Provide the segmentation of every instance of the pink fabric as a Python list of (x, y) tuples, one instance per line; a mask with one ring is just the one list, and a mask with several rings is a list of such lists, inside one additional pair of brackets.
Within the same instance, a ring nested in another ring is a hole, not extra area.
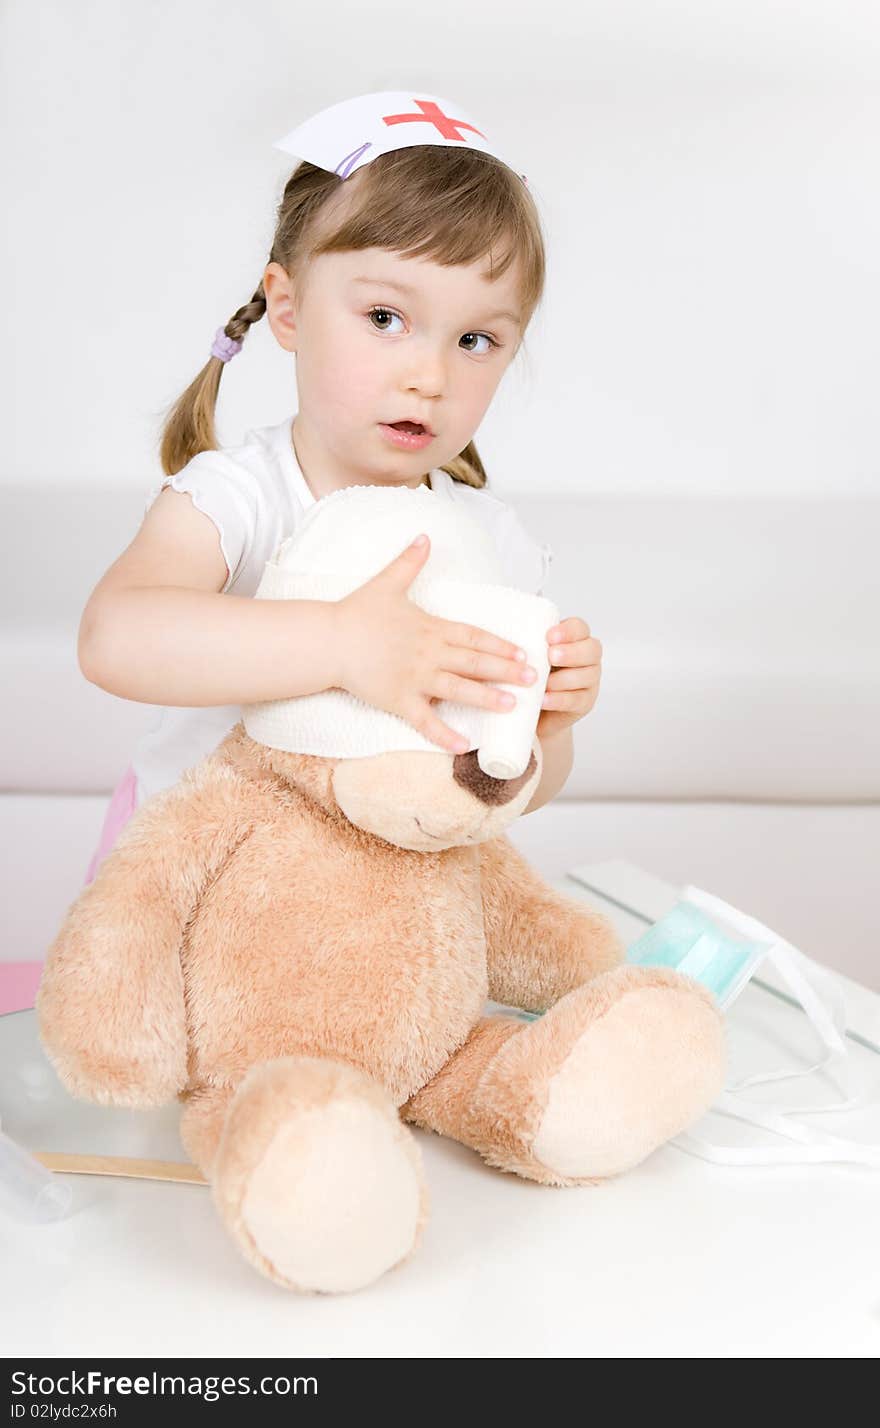
[(133, 767), (129, 766), (114, 790), (106, 813), (98, 845), (87, 870), (84, 885), (88, 885), (94, 879), (99, 865), (112, 849), (119, 833), (135, 810), (137, 798), (137, 786), (136, 777)]
[[(136, 777), (133, 768), (129, 767), (115, 788), (106, 812), (98, 846), (90, 862), (84, 885), (91, 883), (103, 858), (111, 851), (119, 832), (135, 810), (137, 798)], [(0, 1015), (33, 1008), (44, 965), (44, 961), (21, 961), (17, 962), (0, 962)]]
[(20, 961), (18, 962), (0, 962), (0, 1015), (12, 1012), (29, 1009), (34, 1006), (36, 994), (43, 968), (43, 962), (37, 961), (32, 962)]

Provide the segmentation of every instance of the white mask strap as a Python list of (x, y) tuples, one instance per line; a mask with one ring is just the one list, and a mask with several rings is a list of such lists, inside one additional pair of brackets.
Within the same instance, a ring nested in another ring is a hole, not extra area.
[[(880, 1167), (880, 1146), (838, 1137), (790, 1119), (794, 1116), (842, 1111), (876, 1102), (878, 1084), (870, 1084), (855, 1061), (846, 1037), (846, 1014), (843, 998), (831, 974), (765, 925), (705, 891), (689, 885), (681, 892), (684, 898), (731, 925), (744, 936), (772, 943), (766, 957), (772, 961), (811, 1021), (826, 1048), (826, 1056), (812, 1066), (782, 1069), (750, 1076), (724, 1089), (710, 1110), (768, 1129), (796, 1143), (790, 1147), (720, 1145), (690, 1134), (681, 1134), (670, 1143), (717, 1164), (780, 1164), (845, 1160)], [(742, 1095), (743, 1088), (772, 1081), (812, 1075), (817, 1069), (831, 1072), (844, 1092), (844, 1099), (805, 1106), (759, 1104)]]

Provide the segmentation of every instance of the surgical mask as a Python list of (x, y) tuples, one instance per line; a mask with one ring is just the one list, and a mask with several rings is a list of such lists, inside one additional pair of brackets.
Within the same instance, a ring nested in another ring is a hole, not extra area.
[[(795, 1117), (848, 1110), (877, 1103), (878, 1085), (869, 1084), (855, 1060), (847, 1037), (845, 1005), (831, 974), (765, 925), (704, 890), (687, 884), (678, 903), (627, 949), (628, 965), (668, 967), (693, 978), (711, 990), (721, 1010), (727, 1013), (765, 959), (773, 965), (810, 1020), (825, 1048), (825, 1055), (814, 1065), (761, 1072), (727, 1085), (710, 1108), (714, 1112), (758, 1126), (792, 1142), (788, 1147), (761, 1143), (728, 1145), (689, 1133), (679, 1135), (669, 1143), (711, 1162), (733, 1165), (765, 1165), (813, 1162), (853, 1162), (880, 1168), (880, 1145), (832, 1135)], [(804, 1106), (760, 1103), (743, 1094), (745, 1088), (780, 1080), (810, 1076), (821, 1069), (834, 1079), (844, 1093), (841, 1100)]]
[(670, 967), (699, 981), (712, 992), (722, 1011), (728, 1010), (772, 946), (772, 941), (756, 941), (735, 939), (727, 935), (692, 901), (682, 900), (628, 949), (626, 961), (634, 965)]

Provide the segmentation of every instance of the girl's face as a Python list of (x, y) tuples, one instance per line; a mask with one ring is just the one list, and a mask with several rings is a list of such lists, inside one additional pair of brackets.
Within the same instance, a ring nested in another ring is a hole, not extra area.
[[(487, 263), (447, 268), (429, 260), (407, 259), (381, 248), (320, 255), (311, 262), (297, 293), (281, 265), (271, 262), (264, 273), (267, 313), (274, 334), (283, 347), (295, 352), (299, 406), (295, 424), (297, 454), (316, 494), (358, 483), (421, 485), (424, 473), (451, 460), (475, 434), (520, 341), (517, 264), (491, 284), (486, 277)], [(395, 446), (381, 427), (405, 419), (421, 422), (433, 433), (427, 445), (411, 450)]]

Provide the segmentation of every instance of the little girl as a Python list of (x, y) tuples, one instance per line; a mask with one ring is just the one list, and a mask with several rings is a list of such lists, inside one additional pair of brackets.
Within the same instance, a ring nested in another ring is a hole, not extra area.
[[(286, 181), (267, 267), (253, 296), (217, 333), (209, 360), (167, 415), (160, 443), (165, 480), (150, 494), (139, 533), (97, 584), (82, 615), (77, 656), (86, 679), (119, 696), (165, 707), (112, 795), (87, 884), (134, 810), (213, 750), (240, 717), (240, 706), (341, 687), (406, 720), (443, 749), (454, 752), (468, 745), (437, 717), (431, 701), (445, 699), (501, 710), (514, 701), (491, 682), (530, 682), (536, 677), (514, 645), (478, 627), (427, 616), (406, 595), (429, 555), (429, 541), (413, 545), (346, 599), (339, 602), (251, 600), (267, 561), (317, 499), (355, 484), (426, 486), (441, 500), (455, 501), (490, 530), (510, 584), (541, 594), (553, 552), (530, 539), (512, 509), (487, 490), (487, 476), (472, 438), (520, 344), (544, 288), (545, 258), (539, 216), (524, 180), (489, 150), (463, 141), (472, 126), (439, 124), (437, 100), (415, 100), (416, 114), (382, 115), (384, 94), (343, 102), (294, 131), (297, 155), (319, 152), (312, 137), (327, 117), (344, 126), (347, 110), (371, 100), (384, 125), (375, 157), (363, 143), (350, 176), (304, 158)], [(241, 446), (217, 450), (213, 417), (224, 364), (239, 352), (250, 326), (265, 315), (281, 349), (295, 355), (299, 410), (277, 425), (248, 431)]]

